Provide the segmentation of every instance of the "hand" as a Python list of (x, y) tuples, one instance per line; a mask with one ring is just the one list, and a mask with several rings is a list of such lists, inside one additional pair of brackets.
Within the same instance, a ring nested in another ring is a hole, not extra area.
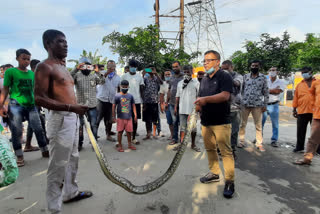
[(161, 113), (164, 113), (165, 105), (163, 102), (161, 105), (160, 103), (160, 109)]
[(168, 105), (169, 104), (165, 103), (165, 111), (169, 110), (168, 109)]
[(116, 118), (114, 116), (112, 119), (112, 123), (116, 123)]
[(178, 111), (176, 107), (174, 110), (174, 115), (177, 116)]
[(7, 113), (7, 109), (4, 105), (1, 109), (0, 107), (0, 116), (4, 117), (4, 118), (8, 116)]
[(137, 116), (135, 114), (134, 121), (136, 124), (137, 122)]
[(201, 112), (202, 109), (200, 105), (196, 105), (196, 112)]
[(94, 67), (94, 71), (97, 73), (99, 73), (99, 69), (97, 64), (95, 64)]
[(298, 116), (297, 111), (295, 110), (293, 110), (293, 117), (297, 118)]
[(267, 108), (266, 107), (262, 107), (262, 112), (268, 111), (267, 110)]
[(84, 105), (71, 105), (70, 107), (70, 111), (80, 115), (83, 115), (88, 111), (89, 107)]
[(206, 105), (207, 102), (206, 101), (205, 97), (200, 97), (202, 98), (197, 98), (197, 99), (194, 103), (194, 104), (199, 105), (200, 105), (201, 108), (202, 106)]
[(78, 64), (76, 68), (78, 69), (76, 70), (80, 70), (80, 68), (86, 63), (82, 63)]

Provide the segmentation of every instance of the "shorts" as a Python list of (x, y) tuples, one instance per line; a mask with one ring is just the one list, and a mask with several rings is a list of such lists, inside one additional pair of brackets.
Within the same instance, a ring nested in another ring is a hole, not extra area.
[[(136, 107), (137, 119), (141, 119), (141, 104), (135, 104)], [(134, 116), (133, 110), (132, 109), (132, 114), (130, 115)]]
[(117, 131), (120, 132), (121, 132), (125, 130), (127, 132), (133, 132), (133, 126), (132, 119), (122, 119), (118, 118), (117, 121)]
[(157, 123), (159, 118), (159, 112), (158, 103), (145, 103), (144, 106), (143, 116), (143, 120), (144, 122), (148, 122)]
[[(180, 132), (186, 132), (188, 120), (188, 116), (190, 115), (185, 114), (181, 114), (179, 115), (180, 121)], [(194, 133), (198, 132), (197, 131), (197, 129), (195, 128), (191, 131)]]

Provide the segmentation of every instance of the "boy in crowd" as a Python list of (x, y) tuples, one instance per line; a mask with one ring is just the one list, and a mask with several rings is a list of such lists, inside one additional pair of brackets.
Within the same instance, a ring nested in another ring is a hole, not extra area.
[[(133, 133), (133, 127), (132, 116), (134, 116), (134, 120), (136, 124), (137, 118), (137, 116), (135, 103), (134, 99), (132, 95), (128, 93), (129, 86), (129, 82), (126, 80), (122, 80), (121, 83), (120, 89), (121, 91), (115, 95), (114, 103), (112, 108), (112, 112), (113, 122), (117, 122), (118, 141), (117, 150), (120, 152), (124, 152), (122, 145), (122, 135), (124, 130), (126, 131), (127, 135), (128, 144), (128, 148), (132, 150), (137, 150), (135, 149), (137, 148), (132, 145), (131, 136), (132, 131)], [(117, 108), (117, 119), (116, 121), (115, 112)], [(133, 113), (135, 115), (132, 115), (132, 111)]]
[[(187, 126), (187, 122), (189, 114), (191, 114), (194, 107), (194, 102), (196, 101), (199, 90), (200, 85), (198, 80), (192, 78), (193, 71), (193, 67), (191, 65), (187, 65), (183, 67), (184, 76), (184, 80), (183, 80), (178, 83), (176, 96), (175, 115), (179, 114), (180, 122), (180, 141), (182, 142), (185, 136), (185, 134)], [(200, 152), (200, 150), (195, 144), (195, 140), (197, 132), (196, 127), (191, 133), (192, 140), (191, 149), (192, 149), (197, 152)], [(178, 146), (173, 149), (176, 150), (178, 149)]]
[(156, 124), (159, 118), (158, 107), (158, 94), (160, 86), (162, 83), (162, 81), (158, 75), (155, 68), (152, 66), (148, 66), (150, 67), (145, 69), (146, 73), (144, 77), (145, 91), (143, 99), (143, 120), (146, 124), (146, 126), (147, 136), (143, 139), (146, 140), (151, 138), (152, 127), (152, 124)]
[[(28, 50), (24, 49), (18, 49), (16, 52), (16, 58), (19, 64), (17, 68), (10, 68), (5, 72), (3, 93), (1, 93), (0, 102), (0, 115), (4, 117), (9, 116), (10, 126), (12, 133), (12, 141), (16, 156), (17, 156), (17, 165), (20, 167), (24, 166), (24, 158), (21, 143), (23, 131), (22, 124), (25, 118), (26, 118), (34, 131), (40, 148), (42, 152), (42, 156), (48, 158), (49, 156), (49, 152), (47, 147), (47, 143), (43, 129), (40, 120), (38, 112), (35, 105), (34, 92), (34, 73), (30, 70), (27, 69), (30, 63), (31, 54)], [(4, 103), (9, 93), (10, 93), (10, 97), (9, 110), (4, 107)]]

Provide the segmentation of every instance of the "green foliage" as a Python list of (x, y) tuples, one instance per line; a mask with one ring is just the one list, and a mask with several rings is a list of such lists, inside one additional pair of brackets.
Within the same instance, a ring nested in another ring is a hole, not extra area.
[(241, 73), (246, 73), (249, 69), (249, 64), (251, 60), (257, 59), (262, 61), (263, 65), (263, 70), (266, 71), (271, 67), (274, 66), (278, 67), (282, 75), (287, 75), (291, 72), (299, 69), (304, 66), (310, 66), (316, 71), (320, 71), (320, 37), (317, 37), (313, 34), (307, 34), (305, 42), (290, 42), (290, 35), (285, 31), (281, 38), (279, 37), (271, 37), (269, 34), (265, 33), (261, 35), (259, 41), (246, 41), (244, 46), (245, 52), (240, 51), (236, 51), (231, 57), (234, 64), (236, 70)]
[(159, 72), (166, 68), (171, 68), (171, 63), (176, 60), (178, 60), (183, 64), (187, 64), (189, 63), (198, 56), (198, 53), (193, 53), (189, 54), (185, 52), (181, 49), (170, 49), (171, 44), (165, 40), (159, 40), (159, 30), (155, 25), (150, 25), (145, 28), (137, 27), (135, 28), (127, 34), (123, 34), (115, 31), (108, 35), (104, 37), (102, 43), (104, 44), (108, 43), (110, 48), (113, 53), (119, 54), (119, 59), (120, 63), (124, 64), (130, 59), (134, 59), (138, 61), (141, 65), (141, 67), (145, 67), (151, 64), (155, 65), (155, 66)]
[[(83, 50), (82, 55), (81, 53), (79, 58), (84, 57), (85, 57), (89, 58), (92, 62), (92, 64), (101, 64), (106, 65), (107, 63), (107, 57), (104, 57), (104, 58), (100, 55), (98, 55), (98, 50), (99, 52), (98, 48), (93, 54), (91, 51), (87, 52), (86, 50)], [(73, 62), (77, 64), (78, 64), (78, 59), (71, 59), (67, 61), (69, 62)]]

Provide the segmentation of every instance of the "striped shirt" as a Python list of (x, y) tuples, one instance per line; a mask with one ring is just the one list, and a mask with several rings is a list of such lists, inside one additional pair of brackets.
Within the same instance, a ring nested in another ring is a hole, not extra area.
[(100, 84), (104, 84), (105, 80), (102, 74), (90, 73), (89, 75), (85, 75), (79, 70), (75, 69), (71, 71), (71, 76), (73, 77), (76, 90), (77, 99), (77, 103), (83, 105), (88, 105), (89, 108), (93, 108), (97, 106), (97, 101), (96, 97), (97, 91), (96, 86)]

